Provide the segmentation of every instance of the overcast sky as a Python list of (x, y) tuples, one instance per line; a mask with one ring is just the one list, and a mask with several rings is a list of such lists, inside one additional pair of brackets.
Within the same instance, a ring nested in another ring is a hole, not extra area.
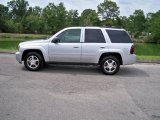
[[(120, 15), (124, 16), (128, 16), (132, 14), (133, 13), (135, 9), (140, 9), (144, 10), (145, 13), (151, 12), (155, 12), (159, 10), (160, 10), (160, 0), (112, 0), (115, 1), (117, 3), (120, 8)], [(54, 2), (56, 4), (60, 3), (58, 2), (62, 2), (64, 3), (67, 10), (73, 9), (77, 9), (79, 12), (80, 14), (84, 9), (88, 9), (88, 8), (92, 9), (97, 10), (97, 6), (98, 4), (103, 2), (103, 0), (28, 0), (30, 6), (39, 6), (43, 8), (50, 2)], [(11, 0), (0, 0), (0, 4), (7, 5), (7, 2)]]

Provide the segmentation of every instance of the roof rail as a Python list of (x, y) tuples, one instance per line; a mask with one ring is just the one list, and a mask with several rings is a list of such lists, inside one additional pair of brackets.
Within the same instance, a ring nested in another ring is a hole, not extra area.
[(120, 29), (124, 29), (122, 27), (110, 26), (102, 26), (102, 28), (113, 28)]

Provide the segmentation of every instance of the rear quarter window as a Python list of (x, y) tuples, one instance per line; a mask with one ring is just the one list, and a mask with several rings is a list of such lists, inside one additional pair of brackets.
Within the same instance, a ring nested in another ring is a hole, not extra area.
[(132, 41), (127, 32), (126, 31), (118, 30), (106, 30), (106, 31), (108, 34), (112, 43), (132, 43)]

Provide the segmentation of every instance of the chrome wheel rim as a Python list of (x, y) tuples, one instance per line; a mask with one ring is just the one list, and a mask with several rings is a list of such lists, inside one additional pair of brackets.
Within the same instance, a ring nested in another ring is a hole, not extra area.
[(39, 58), (37, 56), (33, 55), (32, 55), (28, 57), (27, 60), (27, 66), (31, 69), (36, 69), (39, 65), (40, 61), (39, 63)]
[(109, 73), (112, 73), (116, 71), (117, 65), (116, 61), (113, 60), (113, 59), (109, 59), (105, 61), (104, 64), (104, 70)]

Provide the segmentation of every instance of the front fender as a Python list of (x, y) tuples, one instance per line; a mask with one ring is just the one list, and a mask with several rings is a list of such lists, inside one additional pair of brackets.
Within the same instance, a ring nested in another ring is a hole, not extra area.
[(37, 46), (33, 46), (29, 45), (31, 46), (22, 46), (20, 50), (22, 53), (23, 55), (24, 51), (29, 50), (34, 50), (32, 51), (36, 50), (40, 50), (41, 51), (45, 61), (46, 62), (50, 61), (49, 60), (48, 51), (48, 47), (46, 46), (47, 47)]

